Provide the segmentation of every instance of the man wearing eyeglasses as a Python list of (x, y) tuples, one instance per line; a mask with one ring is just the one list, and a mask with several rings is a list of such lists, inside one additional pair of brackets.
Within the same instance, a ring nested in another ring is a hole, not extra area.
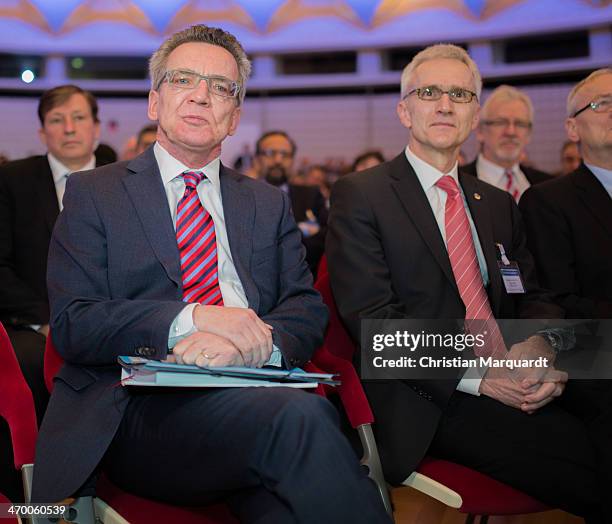
[(306, 249), (306, 261), (315, 276), (317, 268), (324, 251), (328, 215), (325, 199), (317, 187), (300, 184), (292, 183), (294, 162), (297, 148), (295, 142), (285, 131), (274, 130), (267, 132), (260, 136), (256, 143), (255, 167), (259, 178), (276, 187), (288, 194), (294, 218), (302, 232), (303, 242)]
[(566, 128), (569, 139), (579, 145), (583, 163), (571, 174), (531, 189), (525, 194), (520, 206), (526, 222), (529, 246), (535, 257), (541, 282), (548, 288), (560, 293), (570, 318), (612, 318), (612, 69), (597, 70), (575, 86), (568, 96)]
[(531, 101), (525, 93), (511, 86), (503, 85), (494, 90), (482, 106), (479, 124), (476, 135), (481, 147), (480, 155), (473, 162), (462, 167), (461, 170), (510, 193), (517, 203), (525, 190), (532, 185), (551, 179), (549, 174), (519, 163), (522, 155), (531, 138), (534, 111)]
[(381, 500), (338, 427), (333, 406), (323, 398), (289, 387), (140, 390), (129, 391), (119, 385), (118, 355), (127, 355), (214, 368), (218, 366), (303, 366), (321, 342), (328, 315), (304, 262), (299, 230), (290, 215), (288, 198), (282, 192), (225, 168), (219, 161), (223, 140), (237, 129), (250, 63), (239, 41), (221, 29), (195, 25), (169, 37), (151, 57), (148, 117), (158, 122), (157, 142), (140, 156), (69, 180), (62, 212), (51, 240), (48, 277), (53, 339), (66, 363), (59, 373), (39, 436), (33, 500), (55, 501), (91, 492), (90, 478), (102, 461), (106, 475), (123, 490), (176, 505), (201, 506), (223, 498), (244, 522), (389, 522)]
[[(520, 319), (564, 318), (564, 311), (539, 289), (516, 203), (508, 193), (468, 175), (458, 173), (457, 161), (461, 146), (478, 123), (479, 99), (482, 83), (477, 66), (462, 48), (441, 43), (421, 51), (403, 71), (397, 115), (409, 132), (408, 145), (395, 159), (370, 169), (342, 177), (332, 188), (329, 228), (326, 248), (331, 285), (341, 318), (355, 341), (362, 343), (361, 364), (372, 361), (372, 340), (362, 338), (362, 319), (436, 319), (436, 326), (448, 319), (458, 319), (467, 329), (480, 319), (496, 329), (495, 319)], [(563, 394), (567, 376), (550, 367), (511, 372), (488, 366), (476, 373), (445, 373), (434, 378), (381, 374), (376, 379), (363, 382), (376, 419), (375, 431), (386, 479), (393, 484), (403, 484), (427, 454), (473, 468), (523, 491), (548, 504), (604, 523), (602, 495), (598, 493), (595, 452), (586, 428), (578, 417), (560, 407), (554, 400)], [(569, 350), (572, 344), (540, 333), (505, 348), (497, 357), (503, 361), (521, 354), (555, 359), (555, 351)], [(520, 287), (508, 286), (506, 266), (513, 267), (522, 274)], [(498, 351), (499, 337), (491, 337), (487, 350)]]

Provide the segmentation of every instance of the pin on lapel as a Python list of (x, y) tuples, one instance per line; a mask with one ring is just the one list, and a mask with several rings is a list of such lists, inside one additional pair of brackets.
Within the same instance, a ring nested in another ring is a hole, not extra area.
[(482, 197), (481, 196), (479, 193), (474, 193), (474, 195), (473, 195), (476, 200), (481, 200)]

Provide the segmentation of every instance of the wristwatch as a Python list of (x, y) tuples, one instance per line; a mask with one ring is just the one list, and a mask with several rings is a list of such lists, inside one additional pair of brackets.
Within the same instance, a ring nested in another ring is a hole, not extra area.
[(555, 353), (565, 350), (563, 342), (563, 338), (561, 334), (555, 331), (551, 330), (543, 330), (536, 333), (536, 335), (540, 336), (546, 340), (551, 347)]

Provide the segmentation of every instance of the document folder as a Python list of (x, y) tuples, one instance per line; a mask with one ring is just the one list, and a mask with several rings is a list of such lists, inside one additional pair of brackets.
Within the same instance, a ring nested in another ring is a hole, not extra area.
[(122, 367), (121, 383), (125, 386), (187, 387), (277, 387), (314, 388), (320, 383), (330, 385), (339, 385), (333, 374), (317, 373), (308, 373), (298, 368), (290, 370), (263, 368), (231, 367), (220, 367), (202, 368), (195, 366), (150, 360), (138, 357), (120, 356), (118, 361)]

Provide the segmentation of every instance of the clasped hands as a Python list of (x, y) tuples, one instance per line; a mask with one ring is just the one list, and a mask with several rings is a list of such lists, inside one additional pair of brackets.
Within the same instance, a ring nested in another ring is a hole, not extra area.
[(198, 331), (189, 335), (179, 342), (173, 349), (172, 360), (181, 364), (194, 364), (201, 367), (236, 366), (261, 367), (268, 361), (273, 348), (272, 333), (272, 327), (261, 320), (253, 310), (244, 308), (231, 307), (198, 305), (193, 311), (194, 324)]
[(539, 336), (533, 336), (524, 341), (513, 345), (507, 354), (506, 359), (517, 361), (528, 359), (536, 359), (543, 357), (548, 359), (549, 365), (545, 367), (514, 367), (514, 369), (503, 367), (488, 369), (480, 385), (480, 392), (505, 404), (531, 414), (560, 396), (563, 392), (568, 379), (567, 373), (554, 368), (555, 353), (545, 339)]

